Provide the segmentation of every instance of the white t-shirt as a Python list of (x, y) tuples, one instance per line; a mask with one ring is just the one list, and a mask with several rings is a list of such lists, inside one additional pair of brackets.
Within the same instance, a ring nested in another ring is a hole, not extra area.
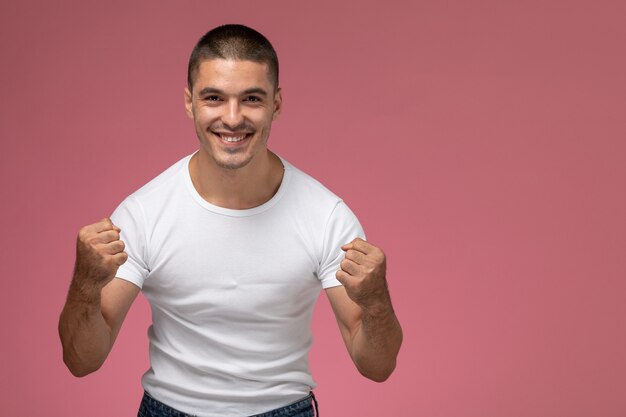
[(122, 202), (111, 218), (120, 229), (129, 258), (116, 275), (141, 287), (152, 308), (153, 323), (149, 330), (151, 368), (143, 375), (142, 384), (151, 396), (181, 411), (201, 416), (236, 416), (256, 414), (286, 405), (303, 397), (315, 386), (308, 367), (308, 352), (312, 342), (310, 325), (314, 304), (322, 288), (340, 285), (334, 276), (344, 255), (340, 246), (364, 235), (358, 220), (343, 201), (309, 176), (282, 160), (285, 170), (282, 182), (275, 196), (261, 206), (244, 210), (227, 209), (210, 204), (198, 194), (191, 181), (188, 165), (191, 154), (175, 164)]

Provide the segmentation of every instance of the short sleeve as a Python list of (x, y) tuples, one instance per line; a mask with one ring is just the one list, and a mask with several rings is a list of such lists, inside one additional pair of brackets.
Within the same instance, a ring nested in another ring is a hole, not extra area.
[(354, 214), (343, 201), (339, 201), (335, 207), (327, 223), (324, 231), (323, 252), (318, 273), (318, 277), (322, 283), (323, 288), (327, 288), (341, 285), (335, 275), (339, 268), (340, 263), (344, 258), (344, 253), (341, 249), (341, 246), (350, 242), (357, 237), (365, 240), (365, 235), (360, 223)]
[(147, 259), (147, 251), (145, 225), (143, 211), (139, 203), (130, 196), (119, 205), (111, 216), (112, 223), (121, 229), (121, 239), (125, 245), (125, 251), (128, 255), (128, 259), (118, 270), (116, 277), (126, 280), (136, 285), (141, 288), (149, 273), (149, 269)]

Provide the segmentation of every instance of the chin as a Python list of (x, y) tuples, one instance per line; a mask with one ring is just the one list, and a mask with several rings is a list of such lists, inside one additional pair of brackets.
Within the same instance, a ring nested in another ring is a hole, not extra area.
[(213, 158), (217, 166), (224, 169), (233, 170), (239, 169), (244, 167), (248, 165), (252, 161), (252, 157), (242, 159), (238, 158), (223, 158), (219, 159), (217, 158)]

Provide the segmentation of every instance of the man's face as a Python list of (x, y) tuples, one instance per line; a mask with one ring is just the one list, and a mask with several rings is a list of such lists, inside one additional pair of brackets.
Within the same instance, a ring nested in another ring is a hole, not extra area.
[(260, 151), (265, 151), (272, 121), (277, 117), (281, 109), (281, 96), (270, 80), (267, 65), (245, 60), (213, 59), (201, 62), (193, 84), (193, 91), (185, 90), (185, 105), (188, 116), (193, 119), (197, 135), (201, 144), (201, 150), (220, 168), (237, 169), (248, 165)]

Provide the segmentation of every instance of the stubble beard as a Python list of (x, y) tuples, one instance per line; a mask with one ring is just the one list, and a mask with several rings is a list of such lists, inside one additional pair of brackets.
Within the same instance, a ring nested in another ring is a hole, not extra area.
[[(265, 137), (255, 138), (253, 137), (249, 140), (259, 140), (263, 142), (263, 148), (258, 150), (253, 149), (251, 153), (246, 155), (246, 149), (220, 149), (217, 155), (215, 153), (211, 152), (209, 156), (219, 168), (231, 171), (243, 168), (250, 164), (254, 158), (261, 151), (267, 148), (267, 144), (269, 137), (269, 131), (263, 132), (256, 131), (253, 135), (260, 135)], [(229, 155), (225, 158), (220, 158), (218, 154), (223, 152)], [(245, 158), (243, 160), (236, 158), (239, 153)], [(234, 158), (230, 159), (231, 154)]]
[[(242, 168), (246, 166), (250, 163), (254, 156), (254, 153), (242, 161), (234, 161), (230, 162), (221, 160), (213, 156), (213, 159), (217, 166), (223, 169), (230, 170), (236, 170)], [(241, 152), (240, 150), (226, 150), (227, 153), (234, 155)]]

